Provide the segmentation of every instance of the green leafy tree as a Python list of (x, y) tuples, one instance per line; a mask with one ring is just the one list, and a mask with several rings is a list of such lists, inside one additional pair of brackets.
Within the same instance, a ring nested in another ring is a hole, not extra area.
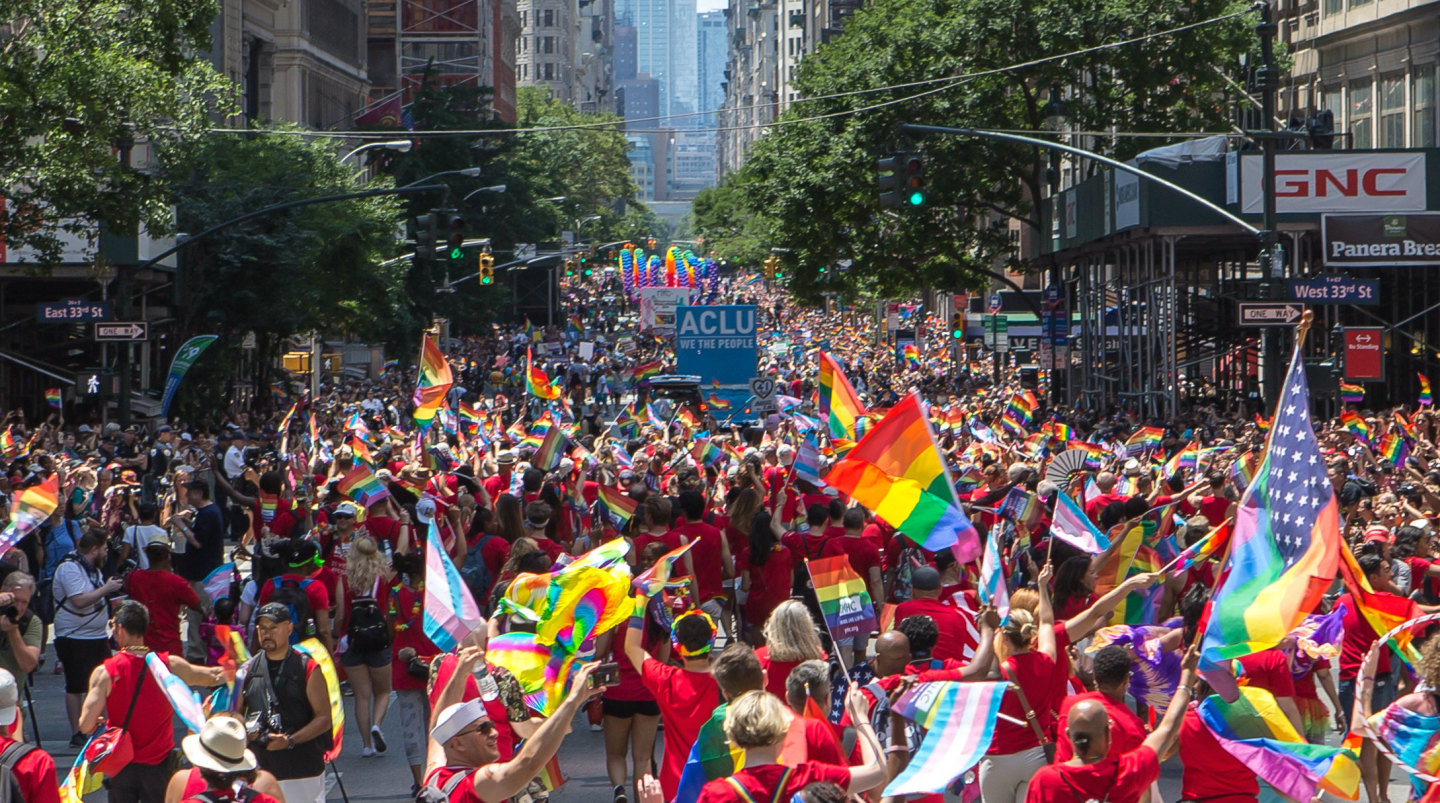
[[(53, 263), (60, 255), (59, 231), (86, 233), (99, 220), (118, 232), (135, 231), (139, 223), (159, 232), (171, 228), (171, 167), (184, 158), (187, 143), (197, 142), (210, 127), (211, 116), (231, 108), (232, 88), (202, 57), (210, 42), (209, 28), (219, 5), (213, 0), (9, 0), (0, 19), (0, 179), (0, 191), (12, 205), (0, 224), (0, 233), (11, 247), (35, 247), (41, 263)], [(159, 168), (121, 165), (114, 150), (142, 143), (152, 146)]]
[(701, 191), (694, 200), (688, 217), (691, 233), (704, 240), (703, 250), (709, 255), (737, 265), (758, 266), (770, 253), (770, 221), (757, 210), (752, 202), (752, 196), (755, 191), (750, 173), (732, 173), (721, 183)]
[[(1220, 16), (1245, 7), (1231, 0), (986, 0), (877, 0), (848, 18), (844, 34), (802, 61), (796, 81), (802, 96), (817, 99), (795, 105), (754, 148), (744, 168), (722, 184), (741, 190), (746, 231), (781, 249), (793, 290), (808, 297), (830, 289), (892, 297), (928, 288), (957, 289), (981, 283), (985, 271), (1016, 260), (1003, 218), (1021, 219), (1027, 236), (1045, 226), (1034, 200), (1043, 196), (1047, 156), (1029, 147), (951, 136), (931, 136), (912, 142), (896, 134), (899, 122), (1041, 131), (1052, 85), (1066, 93), (1067, 117), (1075, 129), (1165, 133), (1223, 129), (1227, 115), (1227, 72), (1238, 72), (1238, 56), (1251, 47), (1250, 19), (1239, 17), (1158, 40), (1106, 49), (1043, 64), (1009, 68), (1045, 55), (1069, 53)], [(929, 200), (922, 207), (893, 211), (878, 208), (876, 159), (888, 151), (907, 148), (923, 154)], [(1160, 138), (1086, 138), (1082, 146), (1124, 159), (1167, 141)], [(853, 261), (850, 271), (834, 270), (844, 259)], [(863, 95), (829, 96), (866, 89), (878, 90)], [(935, 83), (883, 90), (928, 79)]]
[[(253, 360), (256, 387), (268, 387), (268, 372), (286, 337), (314, 330), (328, 337), (353, 335), (363, 340), (379, 340), (406, 314), (401, 295), (404, 266), (389, 260), (395, 248), (394, 235), (401, 204), (385, 196), (318, 204), (277, 212), (221, 230), (186, 251), (177, 296), (181, 334), (220, 333), (220, 344), (234, 348), (246, 331), (256, 332), (258, 349)], [(209, 137), (182, 164), (176, 200), (182, 230), (195, 232), (266, 206), (302, 199), (388, 186), (388, 178), (367, 187), (353, 166), (341, 163), (334, 140), (261, 132), (246, 135)], [(224, 363), (225, 354), (206, 357)]]

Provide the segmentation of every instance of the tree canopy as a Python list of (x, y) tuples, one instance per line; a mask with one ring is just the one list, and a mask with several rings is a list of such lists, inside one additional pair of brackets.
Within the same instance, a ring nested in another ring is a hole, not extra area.
[[(1033, 201), (1042, 196), (1047, 157), (1031, 147), (951, 136), (901, 137), (899, 122), (1041, 132), (1052, 85), (1062, 91), (1069, 125), (1076, 131), (1154, 132), (1158, 137), (1080, 137), (1080, 146), (1122, 159), (1167, 142), (1166, 133), (1225, 130), (1229, 111), (1227, 78), (1239, 71), (1239, 55), (1252, 47), (1251, 18), (1240, 16), (1158, 39), (1112, 47), (1103, 46), (1244, 10), (1244, 3), (1221, 0), (876, 0), (847, 18), (845, 32), (801, 61), (796, 82), (802, 98), (755, 144), (744, 167), (696, 202), (695, 230), (708, 241), (731, 244), (750, 261), (777, 247), (794, 291), (805, 297), (829, 290), (885, 296), (905, 295), (924, 288), (959, 289), (981, 283), (981, 272), (1016, 259), (1003, 218), (1025, 220), (1029, 232), (1043, 220)], [(893, 211), (879, 209), (876, 159), (895, 149), (907, 149), (923, 155), (928, 201), (921, 207)], [(1079, 51), (1084, 54), (1036, 64), (1036, 59)], [(848, 271), (834, 269), (849, 259)]]

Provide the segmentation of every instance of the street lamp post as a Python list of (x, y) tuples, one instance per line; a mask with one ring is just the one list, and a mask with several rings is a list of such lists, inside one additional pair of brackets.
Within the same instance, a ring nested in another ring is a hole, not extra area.
[(342, 163), (362, 152), (371, 149), (378, 148), (382, 148), (402, 153), (408, 152), (412, 147), (413, 143), (409, 140), (393, 140), (389, 141), (382, 141), (367, 143), (356, 148), (348, 153), (340, 160)]
[(486, 192), (503, 193), (507, 190), (507, 185), (501, 184), (478, 188), (467, 194), (463, 200), (467, 201), (475, 195)]
[(469, 167), (460, 169), (444, 171), (432, 174), (424, 178), (417, 180), (406, 185), (403, 187), (413, 187), (427, 182), (436, 178), (452, 175), (461, 175), (467, 177), (476, 177), (481, 175), (481, 167)]

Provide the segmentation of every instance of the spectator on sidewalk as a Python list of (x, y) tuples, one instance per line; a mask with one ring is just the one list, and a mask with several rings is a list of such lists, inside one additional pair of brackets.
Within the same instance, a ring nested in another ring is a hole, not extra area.
[(84, 746), (88, 729), (79, 728), (81, 706), (88, 688), (91, 674), (111, 653), (106, 630), (108, 618), (107, 596), (120, 590), (122, 583), (119, 578), (103, 579), (100, 569), (106, 554), (106, 541), (99, 534), (89, 533), (80, 538), (75, 549), (58, 564), (55, 570), (53, 589), (54, 604), (55, 652), (65, 671), (66, 711), (72, 731), (71, 747)]
[(19, 713), (20, 694), (16, 676), (4, 669), (0, 669), (0, 764), (9, 768), (17, 783), (25, 803), (60, 803), (55, 764), (51, 756), (40, 748), (12, 737), (24, 732)]

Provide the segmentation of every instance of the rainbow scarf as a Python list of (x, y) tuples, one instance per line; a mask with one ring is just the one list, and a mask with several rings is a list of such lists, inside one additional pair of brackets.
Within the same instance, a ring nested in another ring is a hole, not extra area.
[(333, 662), (326, 648), (316, 638), (310, 638), (295, 645), (295, 649), (307, 655), (316, 663), (324, 678), (330, 705), (331, 731), (331, 747), (324, 753), (324, 761), (331, 762), (339, 755), (342, 746), (344, 727), (344, 706), (337, 673)]

